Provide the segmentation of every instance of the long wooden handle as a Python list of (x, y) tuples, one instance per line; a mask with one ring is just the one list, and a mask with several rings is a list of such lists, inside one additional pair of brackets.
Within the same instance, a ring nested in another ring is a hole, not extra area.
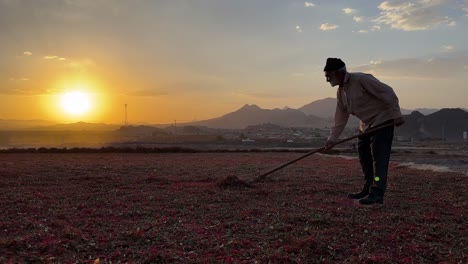
[[(262, 174), (250, 181), (250, 183), (257, 182), (264, 180), (266, 176), (289, 165), (307, 157), (318, 152), (325, 150), (325, 146), (320, 148), (309, 152), (293, 160), (289, 161)], [(384, 128), (389, 127), (394, 125), (393, 122), (380, 126), (379, 126), (364, 132), (344, 139), (337, 141), (333, 146), (340, 144), (344, 142), (349, 141), (358, 137), (360, 137), (365, 136), (380, 130)]]

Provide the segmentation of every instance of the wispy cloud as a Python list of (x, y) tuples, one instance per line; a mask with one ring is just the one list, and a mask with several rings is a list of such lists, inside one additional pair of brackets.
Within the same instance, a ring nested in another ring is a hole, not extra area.
[(296, 78), (300, 78), (305, 76), (305, 74), (303, 73), (293, 73), (289, 76)]
[(96, 64), (93, 60), (88, 58), (88, 59), (77, 60), (67, 61), (67, 63), (65, 63), (65, 67), (83, 72), (84, 71), (86, 71), (91, 68), (96, 66)]
[(321, 23), (320, 29), (326, 31), (330, 30), (334, 30), (338, 28), (338, 25), (326, 23), (322, 24)]
[(29, 51), (25, 51), (24, 53), (23, 51), (23, 55), (27, 56), (31, 56), (32, 54), (33, 53)]
[(316, 5), (311, 2), (306, 2), (304, 3), (305, 7), (313, 7)]
[(377, 31), (381, 30), (381, 27), (377, 25), (373, 25), (375, 26), (372, 26), (371, 30), (373, 31)]
[(455, 47), (452, 45), (445, 45), (441, 47), (442, 51), (447, 52), (448, 52), (454, 51)]
[(443, 56), (434, 57), (430, 59), (422, 58), (412, 58), (387, 61), (378, 60), (376, 61), (371, 61), (369, 64), (351, 68), (354, 71), (359, 71), (372, 73), (379, 77), (400, 79), (404, 78), (409, 79), (440, 79), (449, 78), (465, 74), (464, 67), (468, 61), (468, 55), (461, 53), (457, 54), (449, 53), (453, 55), (442, 57)]
[(358, 16), (354, 16), (353, 19), (355, 22), (363, 22), (363, 17)]
[(16, 82), (21, 81), (29, 81), (29, 78), (23, 78), (25, 77), (21, 78), (13, 78), (13, 77), (8, 80)]
[(4, 89), (0, 89), (0, 94), (6, 95), (23, 96), (34, 96), (43, 95), (47, 93), (46, 91), (39, 89), (23, 88), (7, 87)]
[(381, 11), (379, 16), (373, 21), (379, 24), (384, 24), (389, 25), (393, 28), (406, 31), (427, 30), (440, 25), (455, 25), (453, 20), (445, 15), (441, 14), (440, 7), (448, 1), (444, 0), (421, 0), (406, 2), (399, 0), (390, 0), (381, 3), (378, 7)]
[(356, 10), (354, 9), (349, 8), (346, 8), (342, 9), (345, 14), (352, 14), (356, 12)]
[(368, 33), (368, 30), (359, 30), (358, 33)]
[(67, 60), (66, 58), (54, 55), (47, 55), (43, 57), (46, 60), (54, 60), (63, 61)]
[(300, 33), (301, 32), (303, 31), (301, 27), (298, 25), (296, 27), (296, 31)]

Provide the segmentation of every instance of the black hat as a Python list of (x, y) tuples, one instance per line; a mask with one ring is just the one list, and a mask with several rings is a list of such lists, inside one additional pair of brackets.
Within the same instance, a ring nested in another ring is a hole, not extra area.
[(328, 58), (325, 66), (324, 71), (334, 71), (339, 69), (345, 67), (345, 63), (339, 58)]

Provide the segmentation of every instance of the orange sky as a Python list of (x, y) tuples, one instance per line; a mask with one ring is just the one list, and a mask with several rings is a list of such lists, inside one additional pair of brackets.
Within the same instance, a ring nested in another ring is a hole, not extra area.
[[(340, 57), (346, 62), (348, 70), (368, 72), (393, 87), (400, 99), (401, 107), (409, 109), (419, 108), (468, 107), (468, 38), (465, 31), (468, 26), (468, 1), (431, 1), (415, 0), (403, 5), (400, 1), (376, 1), (371, 4), (360, 1), (263, 1), (239, 0), (199, 1), (183, 0), (165, 1), (105, 1), (83, 0), (57, 1), (0, 1), (0, 119), (32, 120), (36, 119), (67, 123), (80, 121), (122, 124), (124, 120), (124, 104), (128, 104), (128, 120), (130, 124), (184, 122), (218, 117), (248, 104), (254, 104), (267, 109), (287, 107), (298, 108), (315, 100), (336, 96), (336, 89), (326, 84), (322, 69), (327, 57)], [(65, 92), (81, 90), (89, 96), (89, 111), (80, 115), (67, 114), (60, 99)]]

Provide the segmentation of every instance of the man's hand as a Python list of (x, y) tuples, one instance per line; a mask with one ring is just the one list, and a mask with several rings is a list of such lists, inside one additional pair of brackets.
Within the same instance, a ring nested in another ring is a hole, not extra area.
[(396, 127), (398, 127), (404, 124), (405, 122), (403, 118), (401, 117), (395, 119), (394, 120), (393, 122)]
[(328, 150), (332, 149), (335, 144), (335, 142), (330, 140), (327, 140), (324, 147), (326, 149), (324, 150)]

